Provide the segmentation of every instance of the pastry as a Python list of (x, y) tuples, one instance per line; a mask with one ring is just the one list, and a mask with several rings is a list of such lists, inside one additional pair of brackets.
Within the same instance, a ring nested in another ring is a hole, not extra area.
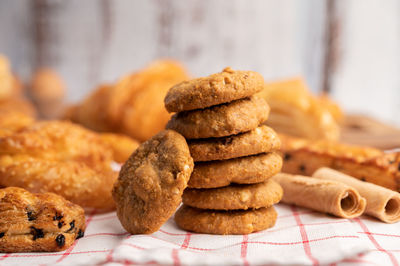
[(194, 189), (188, 188), (184, 191), (182, 200), (185, 205), (202, 209), (225, 210), (236, 210), (241, 209), (246, 210), (250, 208), (254, 208), (269, 207), (279, 202), (282, 197), (283, 192), (281, 187), (275, 182), (271, 180), (266, 181), (258, 184), (240, 185), (233, 184), (229, 186), (225, 187), (210, 189)]
[(175, 215), (175, 221), (180, 228), (198, 233), (212, 234), (231, 235), (248, 234), (269, 228), (274, 226), (277, 218), (277, 213), (273, 207), (256, 209), (227, 211), (205, 210), (194, 208), (184, 205), (178, 209)]
[(21, 187), (35, 193), (53, 192), (83, 207), (100, 209), (104, 211), (114, 209), (114, 204), (111, 197), (112, 186), (118, 174), (111, 169), (111, 164), (113, 160), (113, 155), (111, 150), (96, 133), (91, 132), (79, 126), (68, 122), (54, 121), (45, 122), (37, 122), (13, 134), (0, 139), (0, 186), (6, 187), (11, 186)]
[(321, 168), (313, 174), (313, 177), (325, 180), (331, 180), (343, 183), (348, 185), (356, 189), (360, 194), (360, 195), (366, 199), (366, 206), (365, 213), (375, 217), (386, 223), (394, 223), (400, 221), (400, 194), (391, 190), (376, 185), (371, 183), (361, 181), (357, 179), (339, 172), (332, 169), (326, 168)]
[(1, 54), (0, 55), (0, 101), (2, 101), (13, 98), (19, 98), (21, 95), (21, 87), (18, 79), (12, 74), (11, 69), (9, 62), (7, 58)]
[(262, 90), (264, 85), (264, 81), (262, 76), (256, 72), (250, 71), (235, 71), (228, 67), (220, 73), (213, 74), (207, 77), (198, 78), (182, 82), (172, 87), (168, 92), (164, 100), (166, 109), (170, 112), (179, 112), (197, 109), (201, 109), (212, 106), (221, 104), (248, 97)]
[(294, 79), (270, 83), (265, 84), (265, 88), (259, 95), (267, 101), (271, 108), (271, 113), (267, 124), (276, 130), (277, 132), (310, 139), (322, 139), (337, 140), (339, 136), (339, 127), (335, 117), (339, 111), (332, 113), (335, 109), (332, 104), (327, 105), (325, 100), (320, 100), (311, 94), (303, 80), (299, 78)]
[(69, 109), (65, 116), (75, 122), (83, 125), (97, 131), (122, 133), (140, 141), (144, 141), (148, 139), (164, 128), (170, 116), (165, 109), (163, 100), (169, 88), (178, 83), (188, 78), (186, 71), (178, 62), (171, 60), (160, 60), (135, 73), (123, 77), (114, 84), (101, 86), (81, 103)]
[(214, 188), (226, 186), (232, 183), (245, 184), (252, 184), (266, 181), (266, 180), (279, 172), (282, 166), (282, 159), (276, 152), (236, 158), (228, 160), (220, 161), (200, 162), (196, 163), (192, 174), (188, 184), (189, 188)]
[(238, 100), (225, 104), (214, 106), (209, 108), (191, 111), (180, 112), (172, 116), (171, 120), (167, 123), (167, 128), (175, 130), (183, 135), (186, 139), (192, 139), (216, 137), (222, 137), (242, 133), (256, 128), (257, 127), (268, 118), (269, 110), (269, 106), (263, 99), (253, 96), (251, 97)]
[(64, 250), (70, 247), (77, 238), (83, 237), (85, 229), (85, 220), (84, 211), (81, 207), (66, 200), (62, 197), (52, 193), (43, 193), (33, 194), (21, 188), (11, 187), (0, 189), (0, 253), (19, 252), (54, 252)]
[(11, 135), (15, 132), (25, 127), (30, 125), (34, 122), (34, 118), (22, 112), (9, 110), (11, 111), (3, 110), (2, 111), (0, 106), (0, 108), (0, 138)]
[(166, 130), (159, 133), (139, 146), (129, 159), (125, 163), (122, 167), (117, 181), (114, 185), (113, 192), (113, 197), (117, 206), (117, 215), (123, 227), (131, 234), (149, 234), (158, 230), (173, 214), (181, 202), (182, 193), (186, 186), (193, 169), (193, 160), (190, 155), (189, 149), (185, 140), (181, 135), (174, 131), (170, 130)]
[(328, 167), (339, 171), (364, 181), (370, 182), (396, 191), (400, 191), (400, 173), (399, 169), (400, 161), (400, 153), (386, 153), (377, 149), (366, 147), (349, 145), (326, 140), (316, 141), (312, 141), (280, 135), (282, 142), (282, 150), (284, 162), (282, 171), (286, 173), (305, 175), (310, 176), (318, 169), (322, 167)]
[(289, 204), (294, 204), (299, 206), (309, 208), (321, 212), (329, 213), (336, 216), (344, 218), (354, 218), (360, 216), (364, 212), (366, 205), (366, 200), (360, 195), (356, 189), (345, 184), (339, 182), (327, 180), (322, 180), (304, 176), (294, 176), (289, 174), (279, 173), (273, 177), (273, 180), (279, 183), (283, 189), (283, 195), (282, 202)]
[(136, 141), (124, 135), (119, 134), (107, 133), (101, 133), (100, 136), (103, 141), (109, 146), (112, 151), (114, 161), (115, 161), (119, 163), (124, 163), (129, 157), (136, 149), (139, 145), (140, 144)]
[(191, 140), (188, 141), (190, 152), (195, 162), (202, 161), (223, 160), (240, 157), (279, 150), (281, 144), (279, 139), (274, 130), (264, 125), (263, 125), (250, 131), (236, 135), (219, 138), (214, 138)]

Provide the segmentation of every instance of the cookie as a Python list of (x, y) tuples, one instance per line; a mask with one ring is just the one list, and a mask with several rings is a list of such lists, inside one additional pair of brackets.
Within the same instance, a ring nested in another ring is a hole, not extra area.
[(215, 138), (192, 140), (188, 141), (190, 152), (195, 162), (202, 161), (223, 160), (240, 157), (274, 151), (280, 149), (280, 141), (274, 130), (264, 125), (247, 132), (236, 135), (229, 136), (221, 138)]
[(23, 188), (31, 192), (52, 192), (62, 196), (68, 200), (85, 208), (94, 208), (103, 211), (109, 211), (115, 208), (111, 193), (112, 187), (119, 173), (112, 170), (113, 155), (111, 150), (101, 139), (98, 134), (90, 131), (80, 126), (64, 121), (43, 121), (34, 123), (10, 135), (0, 139), (0, 187), (7, 187), (11, 186)]
[(54, 252), (64, 250), (71, 246), (76, 239), (84, 236), (85, 226), (85, 221), (84, 210), (80, 207), (66, 200), (62, 197), (52, 193), (41, 193), (33, 194), (21, 188), (9, 187), (4, 189), (0, 189), (0, 253), (13, 252)]
[(186, 187), (193, 169), (193, 162), (185, 138), (173, 130), (166, 130), (161, 132), (139, 146), (122, 167), (118, 179), (113, 188), (113, 196), (117, 206), (117, 214), (120, 221), (124, 228), (131, 234), (148, 234), (157, 231), (173, 214), (181, 202), (181, 198), (183, 191)]
[(192, 174), (188, 184), (189, 188), (214, 188), (227, 186), (232, 183), (245, 184), (251, 184), (263, 182), (279, 172), (282, 166), (282, 159), (275, 151), (270, 153), (250, 156), (221, 161), (202, 162), (196, 163)]
[(256, 209), (228, 211), (203, 210), (184, 205), (183, 204), (175, 214), (175, 222), (182, 229), (199, 233), (214, 234), (226, 235), (230, 234), (234, 235), (243, 234), (248, 234), (269, 228), (274, 226), (277, 218), (277, 213), (273, 207)]
[(113, 155), (114, 162), (115, 161), (122, 164), (123, 163), (128, 159), (135, 149), (139, 146), (139, 142), (136, 141), (127, 136), (119, 134), (109, 133), (100, 133), (100, 137), (109, 147), (112, 151)]
[(242, 99), (204, 109), (182, 112), (173, 115), (171, 119), (167, 124), (167, 128), (175, 130), (180, 133), (188, 139), (208, 138), (215, 137), (221, 137), (238, 134), (244, 132), (254, 129), (267, 120), (270, 108), (267, 103), (263, 99), (253, 96), (251, 97)]
[(283, 195), (283, 191), (279, 184), (272, 180), (268, 180), (259, 184), (241, 185), (233, 184), (227, 187), (208, 189), (193, 189), (189, 188), (184, 191), (183, 196), (183, 203), (189, 206), (202, 209), (225, 210), (233, 210), (253, 208), (269, 207), (279, 202)]
[(213, 74), (207, 77), (204, 77), (182, 82), (172, 87), (168, 92), (164, 101), (166, 109), (170, 112), (178, 112), (204, 108), (224, 103), (243, 98), (248, 97), (262, 90), (264, 86), (264, 79), (259, 73), (251, 71), (235, 71), (228, 67), (226, 68), (220, 73)]

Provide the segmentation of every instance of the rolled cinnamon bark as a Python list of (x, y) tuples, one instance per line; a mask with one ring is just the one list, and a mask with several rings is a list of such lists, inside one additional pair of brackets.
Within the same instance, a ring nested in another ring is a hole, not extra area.
[(361, 196), (365, 198), (367, 202), (365, 212), (367, 214), (375, 217), (386, 223), (394, 223), (400, 221), (400, 193), (394, 191), (371, 183), (361, 181), (348, 175), (342, 173), (329, 168), (319, 168), (313, 175), (313, 177), (323, 180), (334, 180), (348, 185), (354, 188), (359, 192)]
[(279, 173), (272, 178), (282, 186), (284, 192), (282, 202), (296, 205), (312, 209), (317, 211), (329, 213), (339, 217), (348, 218), (353, 218), (359, 216), (364, 212), (366, 204), (366, 200), (353, 188), (345, 184), (334, 181), (316, 179), (309, 177)]

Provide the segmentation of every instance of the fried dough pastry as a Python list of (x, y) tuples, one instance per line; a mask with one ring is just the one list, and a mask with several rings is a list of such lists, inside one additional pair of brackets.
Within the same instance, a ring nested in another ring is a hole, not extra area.
[(114, 161), (118, 162), (119, 163), (124, 163), (136, 149), (139, 145), (139, 142), (136, 141), (127, 136), (119, 134), (107, 133), (103, 133), (101, 134), (100, 135), (101, 139), (109, 146), (112, 151)]
[(19, 131), (12, 135), (0, 139), (0, 187), (16, 186), (24, 188), (31, 192), (37, 193), (52, 192), (62, 196), (69, 200), (86, 208), (93, 208), (105, 210), (110, 210), (115, 207), (111, 197), (111, 190), (118, 173), (111, 170), (111, 163), (113, 159), (112, 151), (109, 147), (98, 135), (70, 122), (52, 121), (38, 122)]
[(303, 80), (299, 78), (289, 80), (265, 84), (265, 89), (258, 94), (263, 97), (267, 101), (271, 108), (271, 114), (266, 124), (274, 128), (277, 132), (310, 139), (322, 139), (337, 140), (339, 136), (339, 128), (335, 117), (340, 118), (340, 110), (333, 102), (329, 100), (329, 104), (325, 104), (328, 100), (325, 98), (319, 99), (311, 94)]
[(284, 162), (282, 172), (310, 176), (318, 169), (322, 167), (328, 167), (344, 173), (364, 181), (370, 182), (396, 191), (400, 191), (400, 153), (392, 153), (386, 154), (380, 150), (372, 148), (359, 146), (354, 146), (326, 140), (313, 141), (295, 138), (283, 135), (280, 135)]
[(0, 110), (0, 138), (7, 136), (8, 136), (21, 129), (27, 126), (32, 124), (34, 122), (34, 118), (21, 112), (15, 111), (1, 110), (1, 107)]
[(179, 63), (171, 60), (163, 60), (152, 63), (147, 67), (137, 72), (121, 78), (116, 84), (101, 86), (86, 99), (75, 107), (69, 110), (69, 116), (71, 120), (94, 130), (104, 132), (113, 132), (122, 133), (132, 137), (140, 141), (146, 140), (163, 129), (170, 117), (164, 106), (164, 98), (169, 88), (178, 83), (188, 78), (186, 71)]
[(81, 207), (66, 200), (62, 197), (51, 193), (43, 193), (33, 194), (21, 188), (13, 187), (9, 187), (4, 189), (0, 189), (0, 252), (52, 252), (64, 250), (71, 246), (77, 238), (83, 237), (85, 229), (85, 220), (84, 211)]

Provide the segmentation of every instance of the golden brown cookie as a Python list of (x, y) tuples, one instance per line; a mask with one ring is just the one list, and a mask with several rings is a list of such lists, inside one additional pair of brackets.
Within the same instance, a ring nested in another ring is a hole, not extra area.
[(257, 184), (243, 185), (231, 184), (230, 186), (210, 189), (195, 189), (187, 188), (183, 194), (183, 203), (189, 206), (202, 209), (225, 210), (233, 210), (253, 208), (269, 207), (279, 202), (283, 195), (283, 191), (279, 184), (272, 180), (268, 180)]
[(194, 208), (184, 205), (178, 209), (175, 215), (175, 221), (179, 227), (185, 230), (199, 233), (229, 235), (230, 234), (234, 235), (239, 234), (248, 234), (269, 228), (274, 226), (277, 218), (277, 214), (275, 210), (272, 206), (268, 208), (264, 208), (244, 210), (224, 211), (206, 210)]
[(81, 207), (66, 200), (62, 197), (52, 193), (33, 194), (21, 188), (9, 187), (4, 189), (0, 189), (0, 253), (5, 252), (52, 252), (64, 250), (71, 246), (76, 239), (84, 236), (85, 226), (85, 220), (84, 211)]
[(222, 137), (242, 133), (254, 129), (267, 120), (269, 112), (269, 106), (264, 100), (255, 96), (242, 99), (204, 109), (182, 112), (175, 114), (167, 124), (167, 128), (175, 130), (180, 133), (188, 139), (192, 139), (216, 137)]
[(235, 71), (228, 67), (226, 68), (220, 73), (213, 74), (207, 77), (198, 78), (182, 82), (172, 87), (168, 92), (164, 100), (166, 109), (170, 112), (178, 112), (204, 108), (224, 103), (226, 103), (243, 98), (248, 97), (262, 90), (264, 86), (264, 79), (259, 73), (251, 71)]
[(113, 158), (112, 151), (101, 139), (97, 134), (72, 123), (59, 121), (44, 121), (35, 123), (18, 131), (13, 134), (0, 139), (0, 187), (6, 187), (10, 186), (21, 187), (35, 193), (53, 192), (83, 207), (100, 209), (104, 211), (114, 209), (115, 205), (112, 199), (111, 192), (112, 186), (118, 174), (111, 169)]
[(202, 161), (223, 160), (240, 157), (274, 151), (280, 149), (281, 142), (274, 130), (264, 125), (263, 125), (250, 131), (236, 135), (219, 138), (200, 139), (188, 141), (189, 148), (192, 156), (195, 162)]
[(275, 151), (270, 153), (250, 156), (221, 161), (200, 162), (196, 164), (188, 184), (189, 188), (214, 188), (227, 186), (232, 183), (245, 184), (251, 184), (263, 182), (265, 181), (280, 171), (282, 166), (282, 159)]
[(166, 130), (161, 132), (149, 140), (141, 144), (122, 167), (119, 177), (114, 186), (113, 192), (113, 196), (117, 206), (117, 214), (120, 221), (124, 228), (132, 234), (152, 233), (158, 230), (173, 214), (181, 202), (181, 198), (183, 191), (186, 187), (193, 169), (193, 162), (185, 138), (173, 130)]

